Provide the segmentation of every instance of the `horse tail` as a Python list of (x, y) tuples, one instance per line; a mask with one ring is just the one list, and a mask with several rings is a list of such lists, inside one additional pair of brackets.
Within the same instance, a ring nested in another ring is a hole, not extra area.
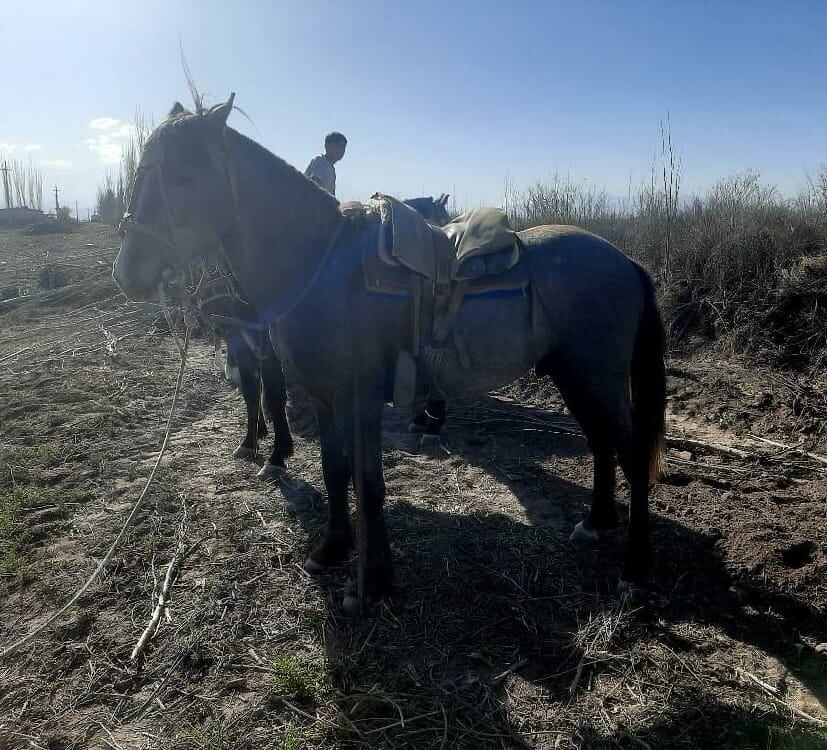
[(635, 264), (644, 289), (644, 306), (635, 341), (631, 364), (630, 390), (632, 403), (635, 450), (646, 451), (649, 481), (657, 481), (666, 468), (665, 414), (666, 394), (665, 351), (666, 346), (664, 325), (658, 308), (654, 284), (649, 274), (640, 265)]

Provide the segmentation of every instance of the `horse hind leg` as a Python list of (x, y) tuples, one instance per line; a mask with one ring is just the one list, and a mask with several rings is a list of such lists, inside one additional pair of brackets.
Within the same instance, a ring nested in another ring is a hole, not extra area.
[(631, 431), (625, 436), (618, 448), (619, 463), (630, 485), (629, 532), (619, 586), (619, 590), (634, 590), (644, 584), (648, 577), (651, 561), (649, 534), (649, 512), (648, 503), (650, 454), (638, 445)]
[(599, 542), (609, 530), (619, 525), (615, 501), (616, 443), (619, 423), (631, 420), (627, 409), (619, 409), (604, 401), (597, 389), (584, 388), (584, 382), (558, 376), (554, 379), (569, 409), (582, 427), (594, 459), (592, 503), (588, 515), (576, 524), (570, 538), (574, 541)]
[(592, 506), (586, 517), (575, 525), (570, 538), (573, 541), (599, 542), (605, 533), (617, 527), (618, 521), (615, 499), (616, 454), (613, 441), (607, 431), (592, 428), (586, 431), (588, 444), (593, 454), (594, 460)]
[(618, 394), (613, 406), (598, 407), (597, 413), (602, 415), (600, 422), (604, 427), (597, 433), (593, 421), (581, 421), (595, 457), (593, 501), (589, 515), (576, 526), (572, 539), (596, 541), (609, 529), (617, 525), (618, 519), (614, 498), (615, 474), (615, 449), (618, 462), (630, 486), (629, 528), (619, 586), (620, 590), (639, 590), (647, 580), (651, 561), (650, 555), (648, 498), (649, 490), (650, 456), (649, 442), (635, 430), (632, 406), (626, 390), (622, 397)]

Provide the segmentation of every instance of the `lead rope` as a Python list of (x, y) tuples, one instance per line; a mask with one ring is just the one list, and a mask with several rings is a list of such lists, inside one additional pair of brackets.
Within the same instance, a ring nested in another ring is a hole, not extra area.
[(184, 356), (184, 349), (179, 339), (177, 331), (177, 325), (175, 320), (173, 320), (172, 313), (168, 304), (164, 288), (165, 286), (164, 282), (159, 283), (159, 294), (161, 307), (174, 343), (182, 359)]
[(180, 350), (181, 360), (163, 440), (154, 465), (143, 489), (132, 508), (119, 533), (106, 554), (90, 577), (62, 608), (52, 615), (43, 623), (18, 640), (5, 647), (0, 653), (0, 659), (7, 657), (26, 645), (55, 622), (58, 618), (71, 608), (102, 574), (122, 542), (143, 503), (149, 489), (153, 482), (168, 445), (174, 416), (182, 386), (190, 336), (190, 327), (188, 323), (185, 330), (183, 345)]

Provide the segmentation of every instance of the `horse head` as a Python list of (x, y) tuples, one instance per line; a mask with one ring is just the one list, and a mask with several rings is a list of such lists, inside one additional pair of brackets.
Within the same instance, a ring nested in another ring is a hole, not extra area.
[(444, 193), (435, 199), (430, 196), (426, 197), (406, 199), (404, 202), (421, 214), (427, 221), (438, 226), (443, 226), (451, 221), (451, 217), (446, 208), (449, 194)]
[(229, 182), (223, 138), (227, 119), (233, 107), (233, 94), (227, 102), (195, 113), (189, 112), (179, 102), (175, 104), (166, 119), (148, 138), (140, 156), (127, 210), (120, 224), (121, 247), (113, 268), (113, 277), (129, 299), (145, 301), (156, 298), (165, 281), (182, 271), (196, 258), (217, 256), (222, 240), (234, 227), (232, 187)]

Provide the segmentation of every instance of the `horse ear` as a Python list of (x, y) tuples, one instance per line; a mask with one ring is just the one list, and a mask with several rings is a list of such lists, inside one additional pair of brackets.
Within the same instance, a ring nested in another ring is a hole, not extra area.
[(233, 108), (235, 93), (232, 91), (226, 103), (217, 105), (209, 110), (206, 115), (208, 122), (213, 125), (218, 129), (223, 129)]
[(448, 193), (443, 193), (439, 200), (443, 207), (447, 206), (449, 195)]
[(167, 117), (170, 119), (185, 113), (186, 111), (182, 104), (179, 101), (175, 101)]

